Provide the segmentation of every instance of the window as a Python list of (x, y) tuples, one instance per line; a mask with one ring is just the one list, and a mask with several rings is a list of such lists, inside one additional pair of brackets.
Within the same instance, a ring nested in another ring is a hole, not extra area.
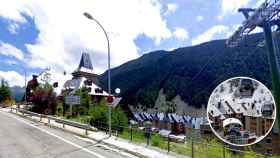
[(92, 84), (92, 80), (88, 79), (84, 81), (84, 84), (87, 86), (91, 86)]
[(103, 93), (103, 90), (100, 88), (95, 88), (95, 93)]
[(266, 150), (267, 155), (268, 154), (272, 154), (272, 149), (270, 148)]
[(273, 143), (272, 142), (272, 138), (271, 137), (267, 137), (266, 139), (266, 143), (269, 144)]

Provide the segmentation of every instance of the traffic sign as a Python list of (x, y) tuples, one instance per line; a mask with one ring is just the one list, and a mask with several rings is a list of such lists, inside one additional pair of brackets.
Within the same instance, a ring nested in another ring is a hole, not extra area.
[(110, 105), (114, 100), (113, 96), (109, 96), (107, 97), (107, 101)]
[(122, 98), (121, 97), (117, 98), (117, 96), (111, 104), (109, 104), (113, 107), (116, 107), (118, 105)]
[(66, 96), (65, 98), (65, 102), (66, 104), (75, 105), (80, 104), (80, 96)]

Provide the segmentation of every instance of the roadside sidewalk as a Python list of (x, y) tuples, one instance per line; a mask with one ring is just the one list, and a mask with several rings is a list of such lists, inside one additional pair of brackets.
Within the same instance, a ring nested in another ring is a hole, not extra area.
[[(76, 134), (81, 135), (98, 142), (103, 143), (113, 148), (115, 148), (134, 155), (139, 157), (152, 158), (190, 158), (188, 157), (182, 156), (171, 152), (167, 154), (167, 151), (157, 148), (140, 144), (134, 144), (127, 140), (113, 136), (109, 137), (109, 135), (104, 132), (100, 131), (88, 131), (86, 136), (85, 134), (85, 130), (83, 129), (78, 128), (66, 125), (63, 126), (61, 123), (58, 123), (53, 120), (49, 121), (49, 120), (45, 118), (41, 119), (41, 121), (39, 117), (31, 116), (33, 117), (28, 117), (35, 121), (38, 121), (50, 126), (53, 127), (59, 128), (70, 132)], [(11, 112), (10, 109), (1, 109), (2, 111)], [(22, 115), (18, 113), (18, 115), (22, 116)]]
[(187, 158), (187, 157), (176, 155), (173, 153), (167, 153), (167, 151), (159, 149), (155, 149), (154, 147), (137, 144), (132, 143), (127, 140), (113, 136), (109, 137), (103, 132), (90, 132), (90, 133), (88, 136), (88, 137), (97, 141), (101, 141), (109, 145), (112, 145), (131, 153), (134, 154), (147, 157), (154, 158)]

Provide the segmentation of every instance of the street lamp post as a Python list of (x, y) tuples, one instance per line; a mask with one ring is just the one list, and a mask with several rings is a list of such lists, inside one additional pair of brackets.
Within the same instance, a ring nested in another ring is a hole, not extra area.
[[(110, 46), (109, 39), (107, 33), (104, 28), (99, 21), (94, 18), (93, 17), (92, 15), (86, 12), (82, 14), (87, 18), (96, 22), (101, 28), (105, 35), (107, 41), (107, 45), (108, 59), (108, 91), (110, 97), (111, 95), (111, 73), (110, 58)], [(109, 125), (109, 134), (111, 137), (111, 106), (108, 106), (109, 110), (108, 109), (109, 113), (108, 111), (109, 119), (108, 121)]]

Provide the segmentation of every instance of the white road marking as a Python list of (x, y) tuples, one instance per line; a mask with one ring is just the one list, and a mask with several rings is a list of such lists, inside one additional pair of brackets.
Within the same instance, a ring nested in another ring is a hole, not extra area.
[(21, 122), (27, 125), (37, 129), (41, 131), (42, 132), (57, 138), (58, 139), (59, 139), (69, 144), (86, 152), (99, 158), (107, 158), (103, 156), (87, 149), (79, 145), (74, 143), (59, 136), (55, 134), (41, 128), (27, 122), (14, 116), (10, 115), (7, 114), (7, 113), (0, 111), (2, 113), (5, 115), (13, 118), (20, 122)]

